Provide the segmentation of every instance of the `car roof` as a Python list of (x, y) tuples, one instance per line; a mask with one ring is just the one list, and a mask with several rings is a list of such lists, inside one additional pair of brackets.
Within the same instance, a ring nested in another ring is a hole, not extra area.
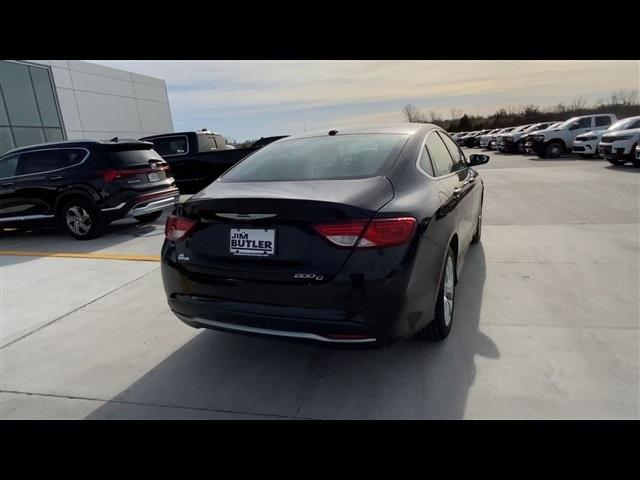
[(98, 141), (100, 140), (76, 140), (66, 141), (50, 142), (19, 147), (6, 152), (1, 156), (23, 152), (48, 148), (61, 148), (82, 147), (86, 148), (100, 146), (127, 146), (125, 145), (137, 146), (146, 145), (153, 149), (153, 144), (135, 139), (119, 139), (116, 137), (115, 139)]
[(203, 130), (198, 130), (178, 132), (171, 132), (141, 137), (141, 139), (152, 139), (173, 136), (178, 136), (183, 135), (181, 136), (194, 135), (215, 135), (222, 136), (222, 134), (217, 132), (212, 131), (205, 129), (201, 129)]
[(284, 139), (278, 140), (278, 142), (284, 142), (297, 139), (325, 136), (331, 131), (337, 131), (336, 135), (359, 134), (405, 134), (412, 135), (418, 133), (425, 133), (431, 130), (436, 129), (445, 130), (435, 124), (421, 123), (407, 123), (388, 123), (344, 126), (319, 130), (298, 135), (292, 135)]

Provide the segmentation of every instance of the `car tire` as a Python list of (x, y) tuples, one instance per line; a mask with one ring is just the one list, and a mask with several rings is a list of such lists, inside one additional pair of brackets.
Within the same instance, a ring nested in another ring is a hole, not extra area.
[(546, 147), (544, 153), (544, 158), (558, 158), (562, 152), (563, 148), (562, 144), (558, 142), (550, 142)]
[(630, 151), (631, 160), (632, 164), (636, 167), (640, 167), (640, 159), (636, 159), (635, 156), (635, 150), (638, 144), (634, 144), (636, 145), (633, 145)]
[(143, 215), (134, 216), (135, 219), (142, 223), (147, 223), (152, 222), (160, 218), (163, 212), (164, 211), (160, 210), (155, 212), (154, 212)]
[(91, 202), (83, 198), (78, 197), (66, 202), (61, 210), (61, 220), (68, 233), (77, 240), (87, 240), (97, 238), (103, 233), (105, 225), (101, 215)]
[[(443, 270), (440, 281), (434, 319), (420, 331), (416, 335), (417, 339), (436, 342), (444, 340), (449, 334), (451, 330), (453, 319), (455, 301), (455, 264), (456, 266), (455, 257), (452, 248), (448, 247)], [(447, 292), (445, 295), (445, 288)]]

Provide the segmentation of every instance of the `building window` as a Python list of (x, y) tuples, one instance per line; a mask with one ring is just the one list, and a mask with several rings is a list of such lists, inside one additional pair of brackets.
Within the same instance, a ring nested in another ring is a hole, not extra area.
[(13, 148), (46, 142), (64, 140), (65, 136), (63, 131), (61, 117), (56, 100), (55, 91), (49, 68), (30, 65), (18, 62), (0, 60), (0, 155)]

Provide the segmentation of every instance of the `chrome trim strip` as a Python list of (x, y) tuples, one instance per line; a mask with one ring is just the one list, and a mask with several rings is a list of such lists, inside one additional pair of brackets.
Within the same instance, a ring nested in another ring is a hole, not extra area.
[(204, 324), (227, 329), (232, 330), (250, 333), (255, 333), (275, 336), (295, 338), (308, 339), (331, 343), (364, 343), (375, 342), (376, 338), (358, 339), (332, 339), (311, 333), (275, 330), (253, 327), (243, 326), (196, 317), (188, 317), (174, 312), (175, 315), (181, 319), (188, 321), (193, 320)]
[[(179, 202), (179, 195), (177, 196), (150, 201), (144, 206), (136, 208), (136, 206), (132, 207), (126, 215), (126, 217), (131, 217), (145, 214), (150, 213), (172, 207)], [(142, 202), (141, 204), (137, 204), (140, 205), (148, 202)]]
[(101, 211), (111, 211), (120, 209), (125, 206), (126, 202), (122, 202), (122, 203), (114, 207), (106, 208), (101, 209)]
[(16, 221), (35, 220), (42, 219), (53, 218), (56, 216), (54, 215), (46, 215), (38, 214), (36, 215), (27, 215), (10, 217), (6, 217), (0, 218), (0, 222)]
[(242, 220), (255, 220), (275, 217), (278, 214), (247, 214), (225, 213), (218, 213), (215, 215), (224, 218)]

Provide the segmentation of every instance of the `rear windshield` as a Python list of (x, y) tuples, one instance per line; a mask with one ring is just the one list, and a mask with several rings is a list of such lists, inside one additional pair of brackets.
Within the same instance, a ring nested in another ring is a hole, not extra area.
[(348, 179), (375, 176), (387, 170), (395, 160), (408, 139), (408, 135), (400, 134), (352, 134), (346, 135), (315, 137), (273, 143), (254, 153), (239, 163), (222, 177), (222, 181), (236, 182), (259, 181), (286, 181), (309, 180)]
[(109, 153), (114, 167), (119, 168), (128, 168), (136, 166), (144, 165), (148, 166), (151, 159), (160, 162), (165, 162), (160, 155), (155, 150), (149, 149), (143, 150), (128, 150), (111, 152)]

